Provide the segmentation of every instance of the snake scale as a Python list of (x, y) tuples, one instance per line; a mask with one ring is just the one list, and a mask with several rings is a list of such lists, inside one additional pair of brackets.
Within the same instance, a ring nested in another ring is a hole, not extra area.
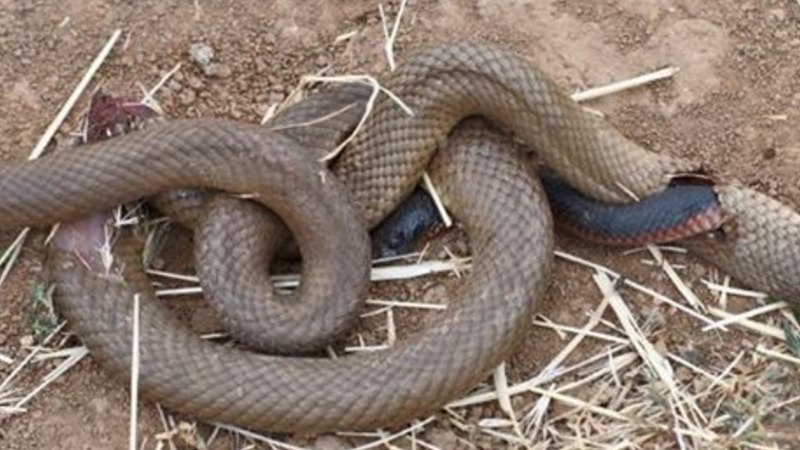
[[(665, 189), (676, 175), (698, 171), (696, 164), (647, 151), (624, 137), (610, 125), (576, 105), (541, 72), (513, 54), (479, 44), (461, 43), (422, 51), (398, 68), (386, 85), (415, 112), (411, 117), (390, 99), (380, 99), (361, 132), (328, 171), (301, 148), (303, 129), (283, 133), (257, 126), (218, 120), (173, 121), (101, 143), (31, 161), (0, 165), (0, 230), (74, 220), (123, 202), (179, 188), (201, 187), (238, 193), (271, 209), (294, 234), (304, 258), (300, 303), (330, 307), (340, 299), (350, 306), (337, 311), (347, 322), (363, 296), (369, 264), (368, 229), (382, 220), (414, 187), (425, 169), (433, 176), (449, 208), (466, 226), (475, 262), (468, 280), (458, 289), (450, 306), (430, 327), (384, 351), (334, 359), (264, 355), (213, 345), (191, 334), (154, 299), (140, 266), (105, 267), (90, 246), (102, 244), (102, 232), (85, 238), (89, 246), (55, 254), (59, 307), (98, 360), (115, 371), (127, 373), (131, 356), (131, 305), (135, 294), (141, 294), (141, 389), (146, 396), (171, 408), (203, 418), (265, 431), (314, 433), (333, 430), (387, 427), (429, 413), (472, 387), (509, 354), (547, 282), (552, 256), (551, 219), (537, 180), (519, 155), (501, 150), (498, 142), (483, 138), (472, 128), (455, 131), (457, 140), (447, 138), (461, 119), (480, 114), (534, 150), (546, 165), (579, 191), (605, 202), (625, 202), (628, 190), (641, 198)], [(691, 238), (686, 244), (746, 283), (797, 303), (800, 293), (800, 219), (792, 210), (748, 189), (719, 184), (716, 188), (726, 218), (721, 233)], [(231, 279), (237, 293), (259, 282), (254, 275)], [(319, 319), (335, 334), (340, 331), (331, 319)], [(222, 224), (231, 237), (246, 231)]]

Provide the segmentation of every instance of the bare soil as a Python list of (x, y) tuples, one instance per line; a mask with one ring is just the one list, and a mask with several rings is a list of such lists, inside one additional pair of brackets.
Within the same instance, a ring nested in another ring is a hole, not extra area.
[[(733, 1), (655, 0), (442, 0), (410, 3), (395, 46), (398, 61), (424, 45), (470, 38), (504, 46), (538, 64), (569, 92), (622, 79), (668, 65), (681, 67), (675, 78), (592, 102), (589, 106), (605, 113), (624, 133), (652, 150), (699, 160), (720, 177), (753, 186), (798, 208), (800, 201), (800, 3), (788, 0)], [(24, 160), (113, 29), (122, 28), (125, 34), (103, 66), (92, 85), (117, 94), (140, 95), (140, 85), (150, 87), (179, 62), (183, 66), (156, 96), (169, 117), (225, 117), (257, 123), (270, 106), (287, 97), (301, 76), (326, 69), (326, 73), (387, 73), (377, 3), (364, 0), (168, 1), (66, 0), (61, 2), (0, 0), (0, 161)], [(89, 357), (43, 392), (24, 414), (0, 418), (0, 448), (126, 449), (129, 401), (125, 382), (113, 378)], [(742, 349), (751, 352), (760, 337), (739, 330), (703, 334), (699, 321), (637, 293), (623, 292), (639, 319), (660, 316), (659, 345), (679, 354), (700, 354), (707, 367), (724, 368)], [(0, 352), (19, 360), (28, 352), (23, 347), (33, 333), (29, 321), (32, 292), (42, 273), (44, 234), (34, 234), (0, 293)], [(582, 327), (601, 299), (589, 270), (558, 260), (553, 285), (540, 305), (540, 313), (554, 322)], [(559, 248), (603, 264), (673, 298), (681, 298), (660, 269), (640, 264), (641, 254), (626, 255), (559, 236)], [(553, 331), (531, 325), (509, 366), (509, 376), (514, 382), (532, 377), (568, 342)], [(453, 428), (445, 418), (428, 427), (420, 437), (441, 448), (506, 447), (505, 441)], [(444, 301), (453, 278), (444, 276), (407, 283), (394, 283), (377, 287), (382, 297)], [(688, 256), (676, 256), (672, 261), (689, 265), (681, 274), (709, 306), (717, 302), (700, 283), (701, 278), (719, 278), (713, 268)], [(139, 428), (147, 448), (156, 448), (156, 435), (163, 431), (155, 405), (143, 400)], [(209, 76), (189, 59), (189, 48), (199, 42), (214, 48), (217, 70)], [(354, 438), (327, 437), (318, 439), (289, 438), (293, 444), (324, 448), (346, 448), (366, 441)], [(57, 137), (54, 147), (69, 141), (88, 100), (88, 91)], [(501, 415), (496, 406), (467, 409), (469, 422)], [(44, 362), (24, 376), (22, 386), (31, 386), (55, 364)], [(568, 360), (577, 363), (602, 348), (599, 343), (586, 342)], [(245, 448), (247, 443), (225, 434), (211, 448)], [(417, 313), (398, 316), (398, 323), (411, 330), (419, 320)], [(731, 300), (729, 308), (736, 311), (754, 306), (751, 302)], [(0, 249), (10, 244), (17, 232), (1, 232)], [(778, 418), (776, 427), (790, 434), (800, 431)], [(354, 37), (336, 43), (335, 37), (355, 30)], [(0, 362), (0, 380), (12, 369)], [(204, 328), (202, 316), (191, 318), (197, 328)], [(799, 405), (784, 415), (797, 419)], [(438, 245), (460, 239), (445, 235)], [(388, 9), (393, 17), (398, 4), (391, 2)], [(179, 448), (192, 448), (176, 439)]]

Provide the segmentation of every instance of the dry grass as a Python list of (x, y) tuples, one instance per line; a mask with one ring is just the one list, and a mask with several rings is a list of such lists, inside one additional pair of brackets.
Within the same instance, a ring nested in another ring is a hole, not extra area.
[(133, 301), (132, 324), (132, 342), (130, 388), (131, 405), (130, 410), (129, 443), (130, 450), (137, 450), (138, 422), (138, 405), (139, 377), (140, 367), (139, 363), (140, 357), (139, 339), (140, 327), (140, 294), (135, 294)]

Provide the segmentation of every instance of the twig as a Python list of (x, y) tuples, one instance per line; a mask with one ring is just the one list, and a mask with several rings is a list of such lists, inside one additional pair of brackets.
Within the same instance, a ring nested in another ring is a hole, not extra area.
[(647, 245), (648, 250), (676, 288), (690, 305), (700, 312), (703, 313), (707, 312), (706, 307), (691, 289), (680, 277), (658, 248), (654, 245)]
[[(539, 388), (534, 386), (530, 386), (529, 390), (539, 395), (546, 396), (571, 406), (582, 408), (597, 414), (601, 415), (624, 422), (629, 422), (633, 419), (618, 412), (591, 404), (579, 399), (552, 391)], [(655, 426), (659, 428), (664, 428), (660, 425)]]
[(80, 346), (82, 347), (75, 347), (67, 359), (62, 362), (45, 376), (40, 384), (14, 405), (14, 408), (19, 410), (40, 392), (50, 384), (83, 359), (89, 352), (86, 347)]
[[(440, 260), (423, 261), (419, 263), (403, 265), (374, 267), (371, 270), (370, 277), (371, 281), (386, 281), (411, 279), (438, 273), (451, 272), (468, 269), (470, 265), (469, 259), (461, 258), (444, 261)], [(277, 275), (270, 278), (276, 288), (294, 288), (300, 285), (300, 274), (288, 274), (286, 275)], [(198, 286), (158, 290), (155, 294), (159, 297), (163, 297), (198, 294), (202, 293), (202, 289)], [(194, 277), (183, 276), (186, 280), (195, 281)]]
[[(722, 285), (705, 280), (700, 280), (708, 289), (728, 295), (735, 295), (741, 297), (745, 297), (757, 299), (766, 299), (768, 296), (764, 293), (735, 287), (731, 287), (726, 284), (722, 284)], [(726, 280), (730, 279), (726, 276)]]
[[(782, 341), (786, 340), (785, 333), (780, 329), (776, 327), (759, 322), (748, 319), (739, 319), (732, 324), (744, 327), (770, 337), (776, 338)], [(709, 313), (714, 316), (720, 317), (724, 319), (731, 319), (736, 315), (711, 307), (709, 309)]]
[(420, 302), (396, 301), (375, 299), (368, 299), (365, 303), (369, 305), (383, 306), (407, 308), (418, 309), (441, 310), (447, 309), (447, 305), (445, 304), (428, 303)]
[(434, 202), (434, 204), (445, 226), (448, 228), (452, 226), (453, 222), (442, 201), (431, 179), (426, 171), (423, 175), (423, 183), (426, 189)]
[(105, 45), (93, 61), (76, 87), (55, 118), (48, 127), (29, 156), (28, 160), (38, 159), (41, 155), (68, 115), (110, 52), (121, 35), (122, 30), (118, 29), (113, 32)]
[(233, 433), (238, 434), (254, 441), (266, 444), (272, 448), (279, 448), (287, 450), (307, 450), (275, 439), (272, 439), (260, 434), (233, 426), (214, 422), (210, 423), (215, 426)]
[(300, 87), (304, 86), (311, 83), (321, 82), (348, 83), (360, 82), (372, 86), (373, 90), (367, 102), (363, 115), (350, 135), (341, 142), (337, 147), (322, 158), (321, 161), (327, 162), (333, 159), (357, 136), (373, 109), (379, 93), (384, 92), (410, 116), (414, 116), (413, 111), (398, 97), (379, 83), (374, 77), (367, 75), (358, 75), (327, 77), (313, 75), (315, 76), (306, 76), (301, 80)]
[(671, 66), (660, 70), (625, 80), (598, 87), (585, 90), (571, 95), (572, 100), (580, 102), (604, 96), (647, 84), (659, 80), (672, 77), (679, 71), (678, 67)]
[(557, 257), (603, 272), (607, 274), (616, 280), (620, 280), (625, 285), (650, 296), (657, 300), (662, 301), (691, 316), (709, 325), (714, 324), (713, 320), (699, 313), (693, 309), (685, 306), (672, 299), (628, 278), (622, 276), (618, 273), (602, 265), (559, 250), (554, 252)]
[[(660, 380), (664, 382), (672, 399), (670, 403), (676, 423), (681, 419), (689, 423), (689, 418), (682, 405), (686, 399), (679, 390), (673, 375), (674, 371), (669, 363), (656, 349), (644, 335), (621, 296), (614, 288), (613, 284), (607, 274), (599, 271), (593, 278), (603, 294), (611, 305), (634, 347), (648, 366)], [(682, 439), (681, 434), (675, 434), (680, 443)], [(674, 413), (681, 412), (681, 417)]]
[(788, 304), (784, 302), (777, 302), (759, 307), (740, 314), (732, 315), (722, 320), (716, 322), (712, 325), (708, 325), (703, 328), (703, 332), (724, 327), (726, 325), (734, 324), (739, 321), (785, 308), (788, 308)]
[(140, 296), (137, 292), (133, 298), (132, 337), (131, 377), (130, 383), (131, 391), (130, 421), (129, 430), (129, 436), (130, 450), (137, 450), (137, 433), (138, 411), (139, 368), (139, 360), (140, 354), (139, 343), (140, 301)]
[(152, 107), (151, 103), (154, 99), (154, 96), (173, 75), (182, 67), (182, 64), (179, 62), (158, 81), (158, 83), (145, 93), (144, 97), (140, 101), (142, 103)]
[[(583, 362), (562, 370), (557, 373), (542, 373), (533, 378), (527, 380), (516, 384), (509, 387), (508, 391), (509, 395), (516, 395), (529, 392), (532, 387), (541, 385), (561, 376), (582, 368), (600, 359), (606, 359), (607, 354), (600, 354), (594, 356)], [(451, 409), (465, 407), (497, 400), (497, 394), (494, 390), (489, 392), (477, 393), (450, 403), (445, 407)], [(614, 361), (617, 369), (632, 362), (633, 358), (624, 357), (620, 360), (618, 359)], [(600, 370), (595, 373), (602, 375)], [(611, 370), (603, 369), (607, 371)]]
[(3, 393), (5, 389), (22, 369), (44, 348), (43, 346), (47, 344), (57, 333), (61, 331), (66, 324), (66, 322), (62, 322), (42, 341), (40, 346), (35, 347), (28, 356), (24, 359), (20, 363), (6, 378), (0, 385), (0, 393)]
[(760, 344), (756, 348), (756, 352), (757, 352), (769, 357), (787, 362), (792, 363), (800, 367), (800, 358), (799, 358), (776, 351), (768, 349)]
[[(26, 227), (17, 237), (12, 244), (3, 255), (3, 259), (6, 261), (5, 266), (0, 274), (0, 286), (2, 286), (10, 273), (11, 270), (19, 256), (23, 247), (24, 242), (30, 230), (31, 229)], [(3, 262), (0, 262), (0, 266), (2, 266)]]
[(424, 420), (416, 423), (400, 431), (373, 442), (355, 448), (352, 450), (366, 450), (377, 447), (387, 445), (398, 438), (421, 429), (433, 421), (436, 417), (429, 417)]
[(393, 49), (400, 23), (404, 13), (407, 2), (407, 0), (402, 0), (400, 4), (398, 13), (395, 19), (391, 32), (389, 31), (385, 13), (382, 4), (378, 4), (379, 13), (382, 22), (382, 26), (385, 38), (384, 47), (388, 63), (389, 63), (390, 71), (394, 71), (396, 66), (395, 62)]

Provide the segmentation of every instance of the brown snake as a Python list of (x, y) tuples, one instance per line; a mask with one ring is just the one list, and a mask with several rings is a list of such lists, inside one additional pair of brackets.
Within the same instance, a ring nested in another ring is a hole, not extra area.
[[(416, 113), (411, 118), (388, 98), (378, 103), (364, 129), (334, 164), (331, 175), (298, 148), (296, 140), (260, 127), (215, 120), (177, 121), (74, 151), (58, 153), (36, 162), (0, 165), (0, 229), (77, 219), (89, 212), (179, 187), (207, 187), (245, 194), (275, 211), (295, 234), (304, 257), (302, 292), (328, 305), (338, 296), (356, 307), (365, 287), (369, 256), (365, 225), (372, 227), (388, 214), (418, 181), (423, 169), (432, 172), (452, 213), (466, 224), (475, 262), (468, 281), (457, 291), (457, 299), (434, 325), (385, 351), (335, 359), (257, 355), (210, 344), (189, 333), (142, 287), (140, 387), (148, 397), (174, 409), (205, 418), (260, 430), (305, 433), (390, 426), (432, 411), (473, 386), (507, 356), (546, 283), (551, 257), (550, 220), (536, 182), (517, 156), (497, 150), (491, 140), (477, 150), (455, 143), (429, 167), (434, 151), (464, 117), (479, 114), (510, 131), (572, 185), (602, 201), (627, 201), (623, 186), (641, 197), (663, 189), (674, 175), (698, 169), (694, 164), (645, 151), (596, 116), (585, 113), (540, 72), (513, 55), (481, 45), (459, 44), (421, 52), (399, 68), (387, 85)], [(800, 220), (792, 211), (748, 190), (720, 186), (720, 199), (729, 214), (729, 233), (722, 239), (697, 238), (692, 245), (702, 252), (711, 252), (723, 269), (746, 282), (796, 302), (800, 293)], [(121, 373), (129, 369), (131, 350), (131, 302), (138, 282), (145, 283), (139, 267), (124, 267), (127, 284), (117, 273), (93, 274), (83, 264), (99, 270), (89, 254), (84, 262), (64, 253), (57, 258), (59, 307), (98, 359)], [(359, 207), (348, 206), (348, 192)]]

